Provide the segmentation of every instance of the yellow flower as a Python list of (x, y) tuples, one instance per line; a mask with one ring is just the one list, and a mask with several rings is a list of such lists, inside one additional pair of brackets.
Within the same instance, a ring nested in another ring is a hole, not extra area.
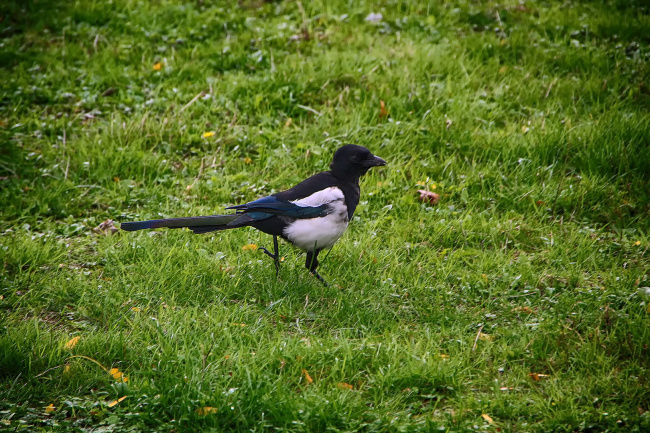
[(153, 65), (153, 70), (156, 71), (160, 71), (162, 67), (161, 63), (159, 62), (158, 62)]
[(207, 138), (211, 137), (215, 135), (215, 132), (211, 131), (209, 132), (205, 132), (202, 136), (203, 138)]

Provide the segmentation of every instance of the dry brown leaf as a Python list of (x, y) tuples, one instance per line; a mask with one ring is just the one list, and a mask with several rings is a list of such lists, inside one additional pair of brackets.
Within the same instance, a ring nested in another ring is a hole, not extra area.
[(302, 369), (302, 373), (305, 378), (306, 381), (311, 384), (313, 381), (312, 377), (311, 377), (306, 369)]
[(388, 115), (388, 111), (386, 107), (385, 102), (382, 100), (380, 100), (380, 118), (386, 118)]
[(548, 376), (550, 375), (535, 373), (530, 373), (529, 376), (530, 376), (532, 380), (537, 382), (544, 378), (550, 377)]
[(114, 221), (110, 219), (107, 219), (94, 229), (95, 232), (107, 235), (115, 233), (116, 233), (120, 230), (114, 225)]
[(522, 306), (524, 307), (517, 307), (513, 309), (513, 311), (518, 312), (520, 312), (528, 314), (536, 314), (536, 312), (534, 310), (527, 306)]
[(440, 195), (429, 191), (423, 190), (417, 190), (420, 195), (419, 200), (423, 202), (425, 202), (434, 205), (438, 204), (438, 203), (440, 199)]
[(348, 383), (342, 382), (337, 384), (337, 387), (342, 390), (353, 390), (353, 385), (352, 385)]
[(45, 409), (45, 412), (49, 413), (54, 411), (55, 410), (55, 406), (52, 404), (48, 405)]

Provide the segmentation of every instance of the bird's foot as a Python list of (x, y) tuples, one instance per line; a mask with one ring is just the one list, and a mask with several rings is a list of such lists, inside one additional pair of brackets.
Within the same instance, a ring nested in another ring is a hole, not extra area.
[(265, 253), (267, 255), (274, 260), (274, 264), (276, 269), (276, 277), (279, 276), (279, 272), (280, 262), (279, 254), (276, 252), (275, 254), (270, 252), (264, 247), (259, 247), (258, 249)]
[(319, 273), (315, 271), (311, 271), (311, 274), (317, 278), (325, 287), (329, 287), (329, 285), (323, 278), (323, 277), (318, 274)]
[(276, 254), (274, 254), (269, 251), (264, 247), (258, 247), (259, 251), (260, 250), (270, 257), (275, 260), (278, 258)]

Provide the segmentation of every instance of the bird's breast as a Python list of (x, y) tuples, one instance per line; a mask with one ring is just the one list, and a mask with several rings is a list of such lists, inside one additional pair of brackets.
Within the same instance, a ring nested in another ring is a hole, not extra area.
[(298, 219), (286, 226), (283, 231), (284, 237), (293, 244), (305, 251), (313, 251), (332, 247), (343, 234), (347, 228), (349, 221), (347, 208), (345, 205), (343, 198), (328, 203), (328, 211), (326, 215), (320, 217), (303, 219)]

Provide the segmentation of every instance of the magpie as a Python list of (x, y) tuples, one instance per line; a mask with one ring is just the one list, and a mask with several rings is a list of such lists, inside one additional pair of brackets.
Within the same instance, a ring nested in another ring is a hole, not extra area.
[(367, 148), (349, 143), (339, 148), (335, 153), (329, 170), (313, 175), (290, 189), (243, 204), (225, 208), (235, 210), (233, 214), (164, 219), (121, 223), (121, 229), (127, 231), (161, 228), (188, 228), (197, 234), (250, 226), (273, 236), (273, 253), (262, 247), (258, 248), (274, 260), (277, 275), (279, 271), (280, 256), (278, 249), (278, 236), (306, 252), (306, 269), (326, 286), (326, 281), (317, 273), (318, 255), (322, 250), (332, 247), (345, 231), (359, 202), (360, 194), (359, 180), (372, 167), (386, 165), (386, 161), (370, 152)]

